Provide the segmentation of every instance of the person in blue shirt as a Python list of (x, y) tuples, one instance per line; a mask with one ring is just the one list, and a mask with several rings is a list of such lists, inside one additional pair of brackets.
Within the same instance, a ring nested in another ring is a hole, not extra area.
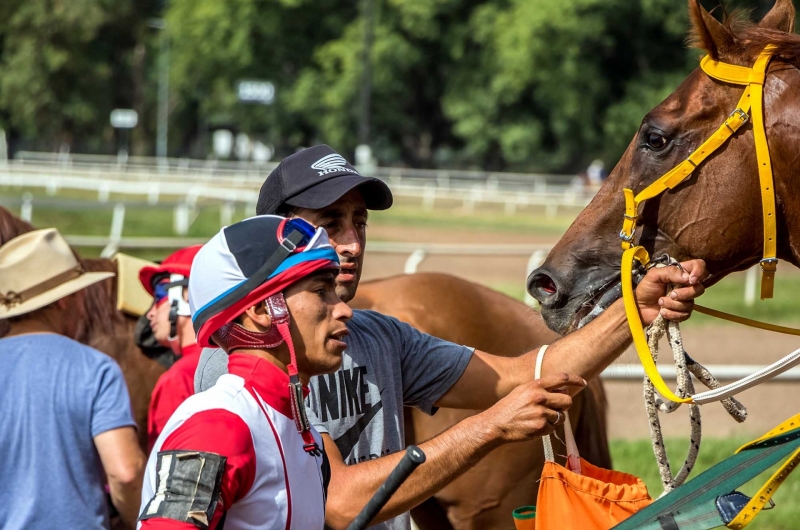
[(0, 528), (6, 530), (29, 529), (101, 529), (110, 526), (105, 487), (107, 483), (112, 501), (124, 523), (133, 527), (137, 516), (145, 457), (139, 445), (128, 393), (120, 368), (108, 355), (72, 340), (80, 326), (82, 289), (110, 277), (114, 273), (93, 273), (85, 271), (57, 229), (44, 229), (23, 234), (0, 247), (0, 318), (9, 323), (9, 331), (0, 341), (0, 496)]

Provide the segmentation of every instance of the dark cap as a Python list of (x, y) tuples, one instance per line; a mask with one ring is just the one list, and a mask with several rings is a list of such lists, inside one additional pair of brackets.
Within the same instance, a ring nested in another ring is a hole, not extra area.
[(394, 203), (391, 191), (384, 182), (376, 178), (364, 177), (339, 154), (327, 145), (317, 145), (295, 153), (283, 159), (267, 178), (261, 188), (256, 209), (257, 215), (274, 215), (285, 205), (314, 209), (319, 209), (329, 206), (351, 190), (358, 187), (369, 210), (386, 210)]

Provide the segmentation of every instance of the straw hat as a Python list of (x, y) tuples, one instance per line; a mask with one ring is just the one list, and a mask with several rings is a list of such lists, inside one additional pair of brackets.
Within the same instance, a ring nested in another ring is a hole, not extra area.
[(65, 240), (55, 228), (27, 232), (11, 240), (0, 248), (0, 319), (13, 317), (34, 311), (80, 290), (90, 285), (113, 276), (114, 272), (85, 272)]

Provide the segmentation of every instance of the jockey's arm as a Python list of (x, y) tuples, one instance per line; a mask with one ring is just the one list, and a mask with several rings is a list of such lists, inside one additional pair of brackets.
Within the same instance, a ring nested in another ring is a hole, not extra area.
[[(542, 367), (542, 375), (564, 372), (589, 379), (597, 376), (619, 356), (632, 342), (622, 299), (618, 300), (597, 318), (582, 328), (556, 341), (548, 348)], [(460, 379), (435, 405), (442, 407), (484, 410), (519, 385), (534, 379), (534, 370), (538, 348), (517, 357), (501, 357), (477, 350)], [(691, 260), (682, 264), (683, 271), (677, 267), (651, 268), (636, 288), (635, 296), (643, 324), (648, 326), (660, 313), (669, 320), (682, 321), (690, 317), (695, 298), (705, 292), (701, 280), (708, 276), (703, 260)], [(670, 283), (679, 286), (669, 293), (665, 292)]]

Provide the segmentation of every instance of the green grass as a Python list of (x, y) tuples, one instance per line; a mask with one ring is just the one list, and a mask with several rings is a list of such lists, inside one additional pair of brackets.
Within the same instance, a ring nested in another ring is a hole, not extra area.
[[(662, 491), (658, 470), (649, 440), (612, 440), (610, 446), (615, 469), (630, 473), (643, 479), (652, 497), (657, 497)], [(783, 484), (774, 497), (776, 509), (763, 511), (748, 528), (756, 530), (787, 530), (800, 528), (800, 472), (795, 472)], [(696, 467), (689, 480), (731, 454), (748, 440), (743, 439), (704, 439), (701, 448)], [(665, 444), (673, 466), (679, 465), (685, 457), (688, 443), (683, 439), (668, 439)], [(775, 466), (738, 490), (752, 496), (763, 483), (768, 479), (778, 466)]]
[[(800, 325), (800, 276), (792, 266), (786, 263), (781, 263), (779, 267), (780, 273), (776, 275), (774, 298), (770, 300), (757, 300), (751, 307), (747, 307), (744, 302), (744, 275), (740, 274), (729, 276), (707, 290), (699, 301), (704, 306), (746, 317), (769, 322), (778, 322), (791, 325)], [(690, 321), (691, 325), (716, 324), (721, 322), (730, 323), (715, 318), (696, 313)]]

